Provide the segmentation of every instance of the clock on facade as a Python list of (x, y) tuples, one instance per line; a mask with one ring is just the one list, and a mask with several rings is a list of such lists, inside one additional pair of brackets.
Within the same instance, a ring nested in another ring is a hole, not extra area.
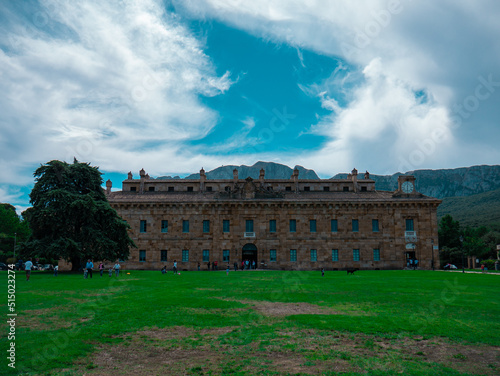
[(401, 187), (403, 192), (406, 193), (412, 193), (414, 189), (414, 187), (413, 183), (409, 181), (406, 181), (402, 183)]

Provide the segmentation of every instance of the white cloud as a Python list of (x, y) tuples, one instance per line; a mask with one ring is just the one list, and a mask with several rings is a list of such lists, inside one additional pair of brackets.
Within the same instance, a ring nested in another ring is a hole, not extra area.
[[(500, 16), (500, 3), (493, 0), (478, 2), (447, 0), (436, 2), (417, 2), (409, 0), (320, 1), (284, 0), (260, 0), (235, 2), (231, 0), (177, 1), (179, 8), (197, 17), (214, 18), (262, 38), (345, 59), (356, 77), (362, 70), (365, 80), (358, 81), (357, 87), (345, 87), (339, 78), (346, 79), (346, 75), (334, 73), (326, 83), (301, 88), (304, 92), (318, 97), (323, 107), (338, 115), (324, 117), (313, 130), (329, 136), (330, 140), (322, 150), (305, 155), (299, 162), (291, 156), (291, 164), (299, 163), (311, 167), (347, 170), (354, 164), (365, 165), (380, 172), (393, 171), (403, 165), (412, 168), (437, 168), (468, 164), (467, 156), (461, 153), (453, 159), (448, 156), (455, 153), (459, 144), (470, 140), (457, 140), (461, 135), (460, 127), (452, 127), (453, 106), (473, 94), (480, 76), (485, 78), (492, 73), (496, 81), (500, 81), (500, 73), (497, 63), (500, 59), (500, 24), (496, 21)], [(462, 127), (477, 127), (476, 138), (499, 117), (499, 107), (480, 102), (481, 109), (473, 116), (461, 119)], [(492, 138), (488, 137), (477, 143), (478, 151), (493, 144)], [(431, 147), (425, 147), (434, 129), (441, 133)], [(420, 91), (427, 93), (428, 101), (422, 103), (415, 99), (415, 93)], [(500, 151), (492, 154), (482, 163), (493, 163), (500, 158)], [(488, 103), (500, 100), (500, 90), (496, 90), (488, 99)], [(335, 95), (346, 95), (347, 104), (343, 108)], [(337, 88), (335, 93), (324, 86), (333, 84)], [(377, 61), (383, 66), (383, 75), (375, 65)], [(494, 133), (500, 136), (497, 128)]]
[[(499, 3), (493, 0), (477, 2), (449, 0), (428, 2), (405, 0), (316, 1), (290, 0), (193, 0), (173, 1), (179, 12), (201, 18), (214, 18), (262, 38), (288, 44), (296, 48), (302, 69), (308, 69), (305, 49), (344, 59), (327, 80), (306, 86), (298, 83), (303, 92), (315, 98), (330, 112), (302, 134), (315, 133), (327, 136), (328, 140), (321, 149), (299, 155), (288, 153), (258, 153), (251, 147), (256, 141), (248, 136), (258, 119), (242, 117), (240, 129), (222, 145), (214, 146), (210, 151), (219, 155), (207, 156), (204, 149), (184, 145), (209, 133), (219, 119), (219, 114), (200, 101), (198, 96), (214, 96), (226, 93), (233, 83), (229, 72), (217, 74), (203, 41), (186, 27), (179, 16), (165, 11), (163, 2), (131, 0), (115, 3), (91, 1), (54, 2), (46, 0), (40, 10), (32, 10), (24, 19), (0, 3), (0, 10), (9, 21), (0, 27), (0, 181), (4, 185), (3, 197), (15, 199), (16, 194), (5, 185), (28, 185), (32, 180), (33, 165), (56, 159), (89, 161), (107, 171), (137, 171), (144, 166), (152, 176), (162, 175), (167, 171), (192, 172), (203, 166), (208, 170), (223, 164), (252, 164), (257, 160), (272, 160), (290, 165), (300, 164), (326, 175), (356, 167), (380, 173), (393, 173), (396, 169), (433, 168), (499, 161), (500, 153), (492, 144), (497, 140), (500, 91), (496, 86), (488, 99), (478, 102), (478, 109), (459, 116), (460, 124), (456, 123), (455, 103), (462, 105), (475, 91), (481, 76), (499, 82), (500, 40)], [(248, 154), (228, 159), (231, 150), (247, 145)], [(479, 139), (485, 127), (490, 127), (487, 138)], [(474, 140), (461, 138), (463, 133), (473, 134)], [(425, 100), (419, 98), (418, 92), (425, 93)], [(477, 126), (477, 132), (464, 131)]]
[[(348, 171), (354, 166), (380, 172), (395, 172), (395, 168), (405, 171), (420, 167), (431, 156), (441, 158), (443, 151), (447, 151), (453, 143), (450, 120), (446, 108), (438, 105), (431, 98), (423, 103), (415, 94), (415, 90), (393, 76), (384, 68), (380, 59), (374, 59), (363, 71), (365, 79), (362, 85), (352, 91), (352, 97), (348, 107), (342, 108), (335, 104), (334, 114), (324, 118), (312, 131), (327, 136), (330, 141), (320, 150), (302, 157), (300, 162), (322, 174), (327, 174), (333, 171)], [(335, 101), (321, 92), (323, 102)], [(325, 165), (325, 160), (331, 162)]]
[[(228, 90), (232, 83), (229, 72), (218, 77), (210, 58), (203, 53), (204, 46), (174, 15), (166, 13), (161, 2), (128, 0), (117, 4), (90, 1), (62, 2), (43, 1), (41, 11), (34, 12), (21, 22), (16, 18), (0, 41), (0, 76), (0, 147), (4, 155), (9, 155), (9, 176), (1, 175), (1, 182), (13, 183), (26, 176), (25, 166), (57, 159), (71, 160), (74, 156), (113, 171), (127, 169), (131, 157), (140, 160), (156, 158), (170, 162), (183, 157), (182, 141), (200, 138), (207, 134), (217, 122), (218, 114), (199, 101), (198, 96), (215, 96)], [(131, 150), (130, 154), (125, 155), (122, 150)], [(144, 153), (148, 147), (152, 152)]]

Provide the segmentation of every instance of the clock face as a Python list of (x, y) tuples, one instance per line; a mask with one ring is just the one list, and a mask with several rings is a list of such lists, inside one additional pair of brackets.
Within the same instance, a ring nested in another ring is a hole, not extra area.
[(406, 181), (402, 183), (402, 191), (405, 193), (409, 193), (413, 192), (414, 188), (413, 183), (409, 182), (410, 181)]

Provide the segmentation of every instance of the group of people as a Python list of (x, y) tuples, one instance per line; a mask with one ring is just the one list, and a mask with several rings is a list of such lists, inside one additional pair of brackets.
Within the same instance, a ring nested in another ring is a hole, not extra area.
[(416, 270), (418, 267), (418, 263), (419, 263), (418, 259), (409, 258), (408, 260), (407, 258), (407, 267), (410, 269)]
[[(174, 274), (175, 275), (179, 274), (178, 271), (177, 265), (177, 261), (175, 260), (174, 260), (172, 268), (172, 270)], [(164, 265), (161, 270), (162, 275), (167, 273), (167, 265)]]
[[(217, 271), (218, 269), (218, 261), (216, 260), (211, 263), (209, 262), (211, 261), (207, 262), (207, 270), (210, 271), (210, 270)], [(198, 270), (200, 270), (199, 267)], [(198, 266), (200, 266), (199, 264)]]
[[(241, 270), (256, 269), (256, 264), (255, 260), (251, 261), (249, 260), (245, 260), (241, 262)], [(212, 262), (208, 261), (206, 265), (208, 271), (218, 271), (218, 260)], [(174, 260), (173, 265), (173, 270), (174, 274), (178, 274), (177, 267), (177, 262), (178, 261)], [(160, 271), (163, 275), (167, 273), (167, 266), (168, 265), (164, 264)], [(234, 271), (237, 271), (239, 264), (235, 260), (234, 264)], [(226, 266), (226, 271), (229, 275), (230, 266), (229, 261)], [(201, 271), (201, 264), (202, 263), (198, 262), (197, 269), (199, 271)]]
[[(91, 279), (94, 266), (93, 262), (89, 258), (84, 269), (84, 278), (87, 279), (89, 275), (90, 277)], [(117, 261), (114, 266), (108, 269), (108, 274), (111, 278), (112, 274), (114, 270), (117, 277), (119, 276), (120, 266), (119, 262)], [(101, 278), (103, 275), (103, 273), (106, 268), (105, 265), (101, 262), (98, 267), (100, 274)]]
[[(249, 260), (243, 260), (241, 263), (241, 270), (257, 269), (256, 268), (256, 264), (255, 260), (251, 261)], [(213, 261), (211, 264), (210, 260), (208, 263), (207, 261), (207, 270), (217, 271), (218, 269), (218, 261)], [(238, 271), (238, 262), (235, 261), (233, 265), (234, 267), (234, 271)], [(230, 266), (228, 262), (226, 266), (226, 271), (229, 272)], [(198, 271), (200, 271), (200, 263), (198, 263)]]
[(248, 260), (243, 260), (241, 264), (241, 269), (243, 270), (256, 269), (256, 264), (255, 260), (250, 261), (250, 260), (246, 259)]
[[(32, 261), (32, 258), (28, 258), (30, 259), (24, 263), (24, 269), (26, 273), (26, 281), (29, 281), (31, 275), (31, 271), (34, 267), (34, 265)], [(53, 266), (54, 276), (56, 276), (57, 278), (58, 272), (58, 265)], [(19, 267), (19, 271), (23, 264), (22, 260), (20, 260)]]

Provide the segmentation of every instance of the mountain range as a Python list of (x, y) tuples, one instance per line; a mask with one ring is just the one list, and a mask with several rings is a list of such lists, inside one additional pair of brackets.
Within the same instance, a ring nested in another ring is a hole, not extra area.
[[(416, 190), (426, 195), (444, 200), (438, 209), (438, 218), (446, 214), (450, 214), (463, 225), (475, 226), (496, 223), (500, 223), (500, 165), (482, 165), (452, 169), (444, 169), (430, 170), (426, 169), (410, 171), (403, 173), (399, 172), (391, 175), (380, 175), (370, 174), (370, 178), (375, 181), (377, 190), (393, 191), (397, 189), (398, 175), (413, 175), (416, 179)], [(238, 169), (239, 178), (251, 177), (258, 180), (261, 168), (265, 169), (265, 177), (271, 179), (290, 179), (293, 169), (283, 164), (259, 161), (252, 166), (240, 165), (242, 166), (230, 165), (222, 166), (205, 173), (208, 179), (233, 179), (233, 169)], [(315, 171), (299, 166), (295, 166), (299, 171), (299, 179), (319, 179)], [(333, 176), (332, 179), (347, 179), (347, 173), (340, 173)], [(185, 179), (199, 179), (199, 173), (188, 175)], [(164, 176), (157, 179), (173, 179), (169, 176)], [(360, 176), (364, 173), (360, 171)]]
[[(313, 170), (307, 169), (301, 166), (295, 166), (293, 169), (285, 165), (272, 162), (264, 162), (260, 161), (251, 166), (241, 165), (242, 166), (230, 165), (225, 165), (210, 171), (206, 172), (207, 179), (233, 179), (233, 170), (237, 168), (239, 178), (245, 178), (250, 177), (254, 179), (259, 179), (260, 171), (263, 168), (265, 172), (265, 177), (271, 179), (290, 179), (291, 176), (295, 168), (299, 170), (299, 177), (302, 179), (319, 179), (318, 175)], [(193, 173), (193, 174), (186, 176), (185, 179), (200, 179), (200, 173)], [(168, 179), (172, 177), (167, 176), (165, 177), (158, 177), (158, 179)]]
[[(500, 165), (490, 166), (486, 165), (452, 169), (424, 170), (417, 170), (404, 173), (396, 173), (392, 175), (375, 175), (371, 174), (369, 177), (375, 181), (377, 190), (387, 190), (392, 191), (396, 189), (398, 176), (403, 175), (413, 175), (416, 179), (416, 189), (425, 195), (442, 199), (446, 197), (468, 196), (485, 192), (500, 188)], [(333, 178), (345, 178), (348, 174), (337, 174)]]
[[(415, 175), (417, 190), (425, 195), (438, 198), (468, 196), (490, 191), (500, 188), (500, 166), (481, 165), (454, 169), (418, 170), (402, 173), (398, 172), (392, 175), (382, 175), (370, 174), (370, 178), (375, 181), (377, 190), (393, 191), (397, 189), (398, 175)], [(315, 171), (299, 166), (291, 167), (277, 163), (260, 161), (251, 166), (243, 165), (239, 166), (233, 165), (227, 165), (216, 168), (205, 173), (208, 179), (233, 179), (233, 169), (237, 169), (240, 178), (251, 177), (257, 180), (262, 167), (265, 171), (265, 177), (271, 179), (289, 179), (296, 167), (299, 171), (299, 179), (320, 179)], [(331, 178), (336, 179), (345, 179), (348, 173), (339, 173)], [(184, 179), (199, 179), (199, 173), (193, 173)], [(170, 176), (162, 176), (157, 179), (170, 179)]]

